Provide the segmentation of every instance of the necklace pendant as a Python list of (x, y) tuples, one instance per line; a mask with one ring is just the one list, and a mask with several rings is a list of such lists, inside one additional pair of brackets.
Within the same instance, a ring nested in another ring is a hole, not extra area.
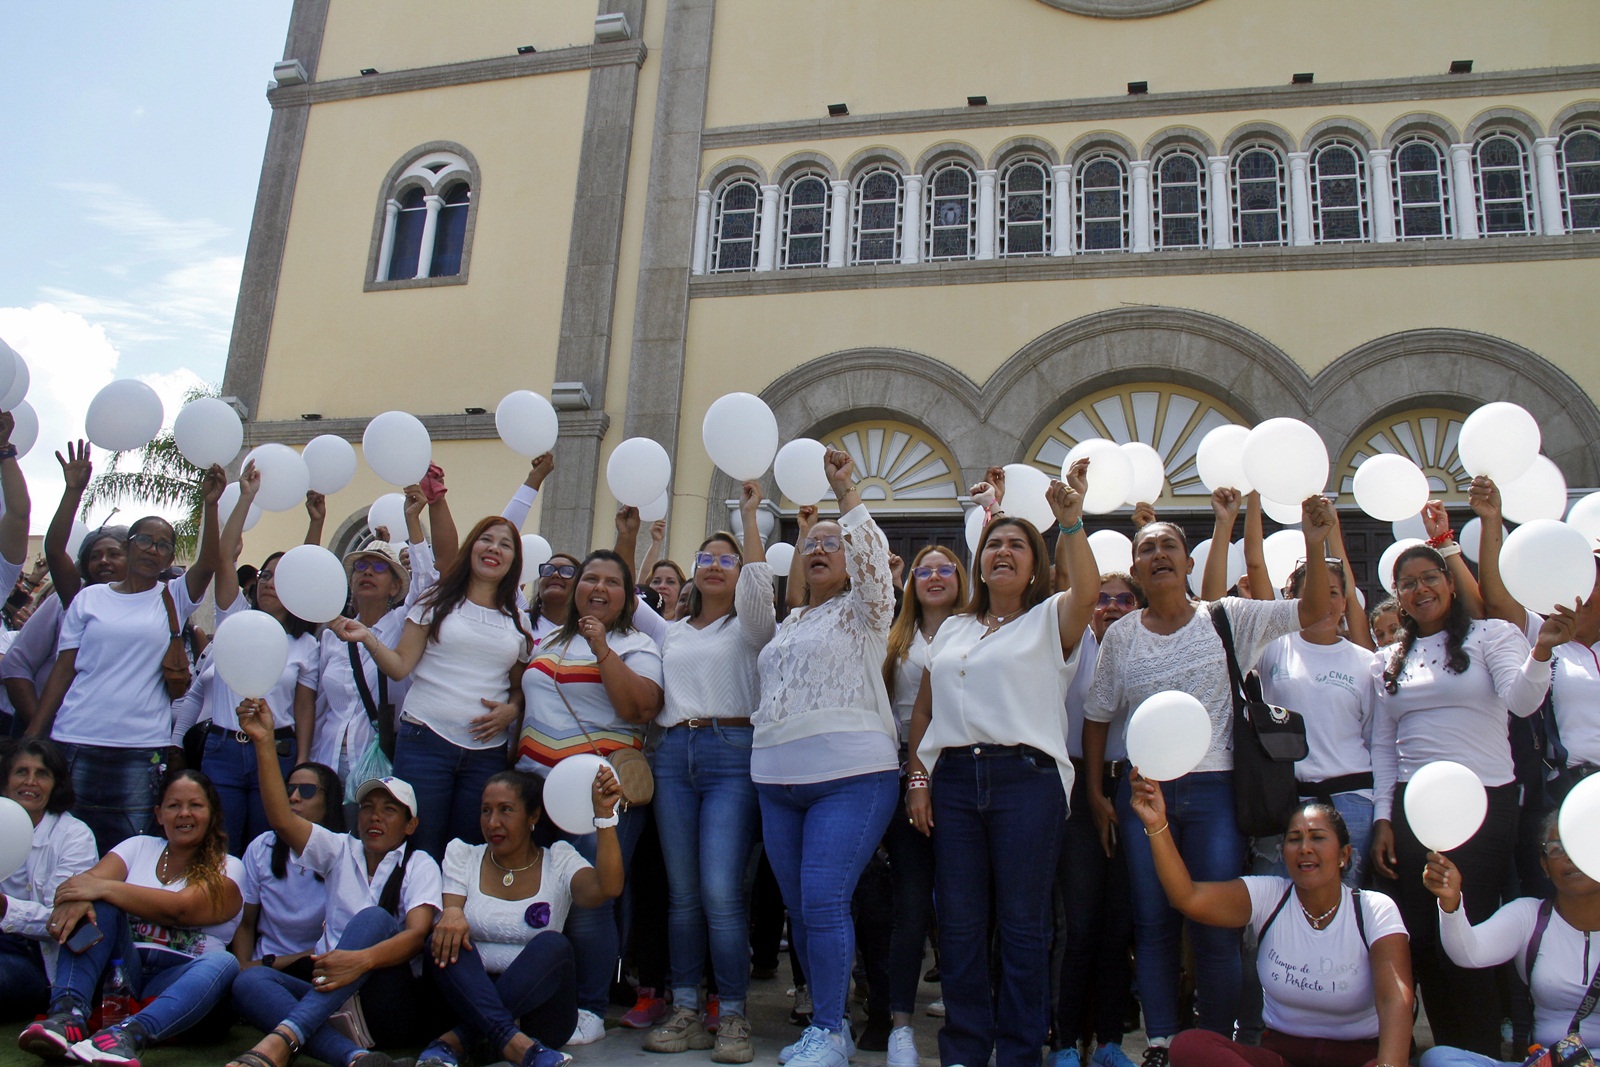
[(507, 870), (502, 879), (502, 883), (505, 887), (509, 887), (513, 886), (515, 878), (515, 872)]

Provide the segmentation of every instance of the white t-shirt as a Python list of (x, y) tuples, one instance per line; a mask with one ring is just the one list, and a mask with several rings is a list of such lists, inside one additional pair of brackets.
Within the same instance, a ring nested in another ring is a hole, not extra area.
[[(1103, 637), (1085, 712), (1087, 719), (1109, 723), (1121, 713), (1132, 713), (1147, 697), (1172, 689), (1193, 695), (1206, 707), (1212, 723), (1212, 741), (1196, 771), (1231, 771), (1233, 763), (1231, 747), (1233, 706), (1225, 650), (1211, 620), (1208, 602), (1199, 601), (1189, 622), (1172, 635), (1157, 634), (1143, 625), (1143, 609), (1133, 611), (1111, 624)], [(1255, 663), (1268, 642), (1300, 629), (1297, 600), (1265, 602), (1225, 596), (1221, 601), (1229, 619), (1237, 659), (1242, 671)]]
[[(443, 893), (466, 897), (464, 909), (473, 943), (490, 975), (502, 973), (511, 965), (528, 941), (546, 930), (562, 930), (572, 904), (571, 880), (579, 871), (592, 867), (568, 842), (557, 842), (542, 851), (539, 892), (523, 900), (504, 900), (484, 894), (480, 888), (480, 876), (487, 845), (470, 845), (458, 839), (448, 843), (443, 869)], [(543, 926), (535, 927), (528, 922), (529, 910), (542, 903), (546, 905)]]
[(242, 861), (244, 876), (240, 886), (244, 903), (259, 905), (253, 960), (266, 955), (292, 955), (312, 950), (320, 938), (327, 909), (326, 882), (291, 852), (286, 860), (284, 878), (276, 878), (271, 871), (271, 857), (277, 833), (270, 831), (255, 838), (246, 849)]
[[(298, 686), (303, 686), (315, 692), (317, 686), (319, 652), (317, 639), (308, 633), (289, 639), (288, 660), (278, 680), (264, 698), (272, 712), (275, 729), (295, 727), (294, 709)], [(208, 658), (196, 679), (203, 699), (202, 720), (209, 718), (214, 726), (229, 730), (238, 730), (237, 709), (243, 698), (229, 687), (218, 673), (214, 662)]]
[(757, 654), (773, 636), (776, 625), (770, 566), (763, 561), (744, 564), (735, 585), (735, 612), (698, 629), (687, 618), (668, 624), (661, 647), (664, 684), (664, 708), (655, 723), (666, 729), (691, 718), (728, 717), (750, 717), (760, 701)]
[[(486, 699), (502, 704), (510, 699), (510, 674), (515, 665), (526, 660), (531, 646), (513, 618), (496, 608), (486, 608), (464, 599), (442, 623), (437, 644), (430, 639), (410, 676), (411, 688), (406, 698), (405, 718), (420, 723), (459, 748), (482, 750), (505, 746), (506, 735), (479, 742), (471, 733), (470, 721), (489, 712), (480, 701)], [(432, 607), (421, 603), (409, 611), (407, 620), (428, 628), (434, 615)]]
[[(1086, 627), (1078, 645), (1077, 666), (1069, 685), (1066, 703), (1067, 717), (1067, 745), (1070, 756), (1077, 759), (1083, 759), (1083, 728), (1086, 707), (1096, 668), (1100, 645), (1091, 627)], [(1104, 757), (1107, 762), (1127, 759), (1125, 726), (1120, 729), (1114, 721), (1107, 735)]]
[[(236, 912), (224, 922), (204, 927), (172, 927), (129, 915), (134, 941), (141, 952), (151, 953), (165, 951), (192, 957), (226, 950), (240, 922), (240, 913)], [(140, 835), (125, 840), (111, 850), (123, 860), (127, 869), (126, 883), (176, 893), (188, 887), (187, 877), (163, 886), (157, 876), (158, 862), (168, 843), (164, 838)], [(239, 859), (228, 855), (225, 864), (225, 878), (238, 886), (243, 883), (243, 867)]]
[[(1312, 783), (1349, 775), (1371, 773), (1372, 763), (1369, 747), (1373, 717), (1371, 675), (1373, 653), (1342, 638), (1327, 646), (1308, 641), (1298, 632), (1272, 641), (1256, 661), (1266, 702), (1300, 713), (1305, 721), (1309, 753), (1294, 765), (1298, 781)], [(1372, 790), (1357, 790), (1370, 800)]]
[[(1338, 913), (1324, 930), (1313, 929), (1292, 892), (1260, 943), (1256, 966), (1264, 995), (1263, 1019), (1272, 1031), (1298, 1037), (1343, 1040), (1370, 1040), (1378, 1037), (1379, 1027), (1368, 946), (1391, 934), (1408, 935), (1396, 904), (1384, 894), (1364, 890), (1360, 895), (1366, 935), (1365, 945), (1353, 914), (1351, 890), (1341, 885), (1342, 899)], [(1279, 876), (1245, 876), (1243, 880), (1251, 898), (1253, 927), (1259, 932), (1293, 882)]]
[[(64, 614), (58, 648), (60, 652), (76, 649), (76, 674), (56, 715), (51, 736), (56, 742), (118, 748), (159, 749), (170, 744), (171, 705), (160, 666), (170, 641), (170, 629), (160, 584), (142, 593), (118, 593), (110, 583), (82, 588)], [(179, 625), (195, 608), (185, 577), (178, 577), (165, 584), (173, 598)]]
[[(644, 725), (627, 722), (616, 713), (607, 694), (595, 656), (585, 639), (576, 636), (559, 642), (543, 640), (523, 675), (522, 687), (525, 698), (525, 716), (518, 747), (518, 768), (545, 776), (556, 763), (570, 755), (597, 751), (603, 756), (624, 748), (643, 749)], [(636, 674), (661, 686), (663, 678), (662, 654), (655, 641), (639, 630), (606, 634), (607, 648)]]
[(1595, 651), (1600, 645), (1592, 647), (1573, 641), (1556, 648), (1552, 656), (1555, 666), (1551, 686), (1551, 702), (1559, 729), (1561, 745), (1567, 750), (1569, 767), (1583, 764), (1600, 765), (1600, 678), (1600, 659)]
[(924, 672), (928, 665), (931, 643), (918, 628), (913, 628), (911, 639), (904, 656), (895, 667), (895, 686), (892, 698), (895, 719), (899, 734), (899, 743), (903, 746), (908, 745), (910, 722), (915, 703), (920, 691)]
[[(404, 847), (394, 849), (380, 860), (371, 878), (367, 876), (364, 844), (351, 834), (337, 834), (319, 825), (312, 825), (309, 839), (299, 858), (303, 865), (324, 876), (327, 900), (323, 932), (315, 950), (320, 954), (336, 948), (348, 922), (359, 912), (369, 907), (377, 907), (388, 879), (404, 856)], [(398, 919), (402, 922), (412, 909), (424, 905), (442, 911), (441, 876), (437, 862), (423, 850), (415, 849), (409, 859), (401, 885)]]

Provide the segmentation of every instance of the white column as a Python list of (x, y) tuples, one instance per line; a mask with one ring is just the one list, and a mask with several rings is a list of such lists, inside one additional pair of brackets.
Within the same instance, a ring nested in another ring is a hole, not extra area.
[(850, 241), (850, 186), (848, 181), (831, 181), (831, 214), (827, 266), (835, 268), (846, 266)]
[(1054, 187), (1053, 197), (1052, 246), (1049, 253), (1054, 256), (1071, 256), (1074, 252), (1073, 202), (1071, 193), (1072, 165), (1055, 165), (1050, 168)]
[(1557, 151), (1560, 138), (1552, 137), (1537, 138), (1534, 143), (1538, 198), (1542, 233), (1551, 236), (1559, 236), (1565, 233), (1561, 204)]
[(921, 262), (922, 228), (922, 218), (921, 195), (923, 176), (919, 174), (904, 175), (904, 192), (901, 234), (902, 250), (901, 263), (911, 265)]
[(428, 277), (430, 273), (436, 234), (438, 214), (444, 203), (443, 198), (437, 195), (429, 195), (424, 198), (426, 213), (421, 238), (421, 246), (416, 277), (421, 278)]
[(392, 256), (397, 220), (400, 204), (396, 199), (388, 199), (385, 205), (385, 219), (380, 242), (374, 280), (380, 282), (389, 280), (390, 261)]
[(1477, 197), (1471, 164), (1474, 145), (1463, 143), (1450, 145), (1453, 208), (1455, 223), (1455, 236), (1460, 239), (1476, 239), (1480, 237), (1477, 215)]
[(1208, 160), (1209, 190), (1209, 217), (1211, 232), (1210, 247), (1214, 249), (1231, 249), (1231, 199), (1228, 178), (1229, 156), (1209, 156)]
[(1287, 155), (1290, 173), (1289, 200), (1291, 231), (1291, 244), (1295, 246), (1305, 246), (1313, 244), (1311, 209), (1311, 195), (1308, 170), (1309, 152), (1292, 152)]
[(775, 269), (778, 238), (778, 215), (780, 188), (777, 184), (761, 185), (762, 202), (759, 226), (756, 271), (770, 271)]
[(986, 260), (996, 258), (996, 228), (997, 224), (996, 193), (997, 171), (991, 170), (977, 171), (978, 191), (976, 229), (976, 260)]
[(1152, 223), (1151, 174), (1151, 162), (1147, 160), (1135, 160), (1130, 163), (1132, 203), (1131, 208), (1132, 252), (1148, 252), (1152, 250), (1151, 227)]
[(706, 273), (712, 195), (710, 190), (699, 190), (697, 194), (697, 202), (695, 228), (693, 239), (691, 270), (693, 275), (702, 275)]
[(1375, 149), (1368, 154), (1368, 193), (1372, 224), (1373, 240), (1378, 243), (1393, 243), (1396, 239), (1396, 234), (1390, 163), (1392, 154), (1390, 149)]

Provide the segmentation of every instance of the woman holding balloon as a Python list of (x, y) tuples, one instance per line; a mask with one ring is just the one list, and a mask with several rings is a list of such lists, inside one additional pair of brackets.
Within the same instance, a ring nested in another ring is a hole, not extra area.
[[(1239, 664), (1251, 665), (1271, 641), (1325, 619), (1329, 605), (1327, 583), (1309, 583), (1302, 599), (1266, 602), (1226, 597), (1212, 604), (1191, 599), (1186, 585), (1192, 564), (1183, 530), (1161, 521), (1142, 528), (1135, 537), (1133, 574), (1146, 593), (1148, 606), (1123, 617), (1105, 632), (1086, 709), (1084, 752), (1086, 765), (1097, 766), (1103, 758), (1110, 721), (1164, 690), (1187, 693), (1199, 700), (1211, 720), (1210, 743), (1189, 772), (1161, 785), (1172, 820), (1157, 832), (1170, 833), (1189, 870), (1207, 881), (1223, 881), (1241, 874), (1247, 847), (1234, 819), (1231, 742), (1233, 702), (1223, 642), (1212, 613), (1223, 612)], [(1131, 783), (1123, 782), (1113, 803), (1096, 780), (1089, 783), (1088, 796), (1099, 825), (1119, 827), (1134, 889), (1135, 939), (1140, 993), (1150, 1044), (1144, 1060), (1147, 1067), (1165, 1067), (1172, 1037), (1179, 1031), (1178, 988), (1182, 917), (1161, 890), (1149, 838), (1131, 804)], [(1195, 924), (1189, 930), (1196, 949), (1198, 1014), (1201, 1027), (1220, 1033), (1232, 1032), (1241, 982), (1238, 930)], [(1328, 502), (1314, 495), (1301, 504), (1307, 558), (1321, 559), (1333, 525)], [(1237, 506), (1232, 489), (1213, 494), (1216, 545), (1225, 543)]]

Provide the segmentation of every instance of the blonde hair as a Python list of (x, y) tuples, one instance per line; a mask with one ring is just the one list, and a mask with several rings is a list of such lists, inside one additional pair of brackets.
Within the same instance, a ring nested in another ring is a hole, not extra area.
[(906, 571), (901, 608), (894, 621), (889, 634), (887, 654), (883, 667), (883, 675), (890, 699), (894, 697), (898, 667), (908, 654), (915, 632), (919, 629), (923, 619), (922, 604), (915, 594), (915, 569), (928, 555), (937, 552), (951, 561), (956, 571), (957, 585), (954, 603), (958, 610), (967, 598), (967, 572), (954, 550), (948, 547), (932, 544), (921, 548)]

